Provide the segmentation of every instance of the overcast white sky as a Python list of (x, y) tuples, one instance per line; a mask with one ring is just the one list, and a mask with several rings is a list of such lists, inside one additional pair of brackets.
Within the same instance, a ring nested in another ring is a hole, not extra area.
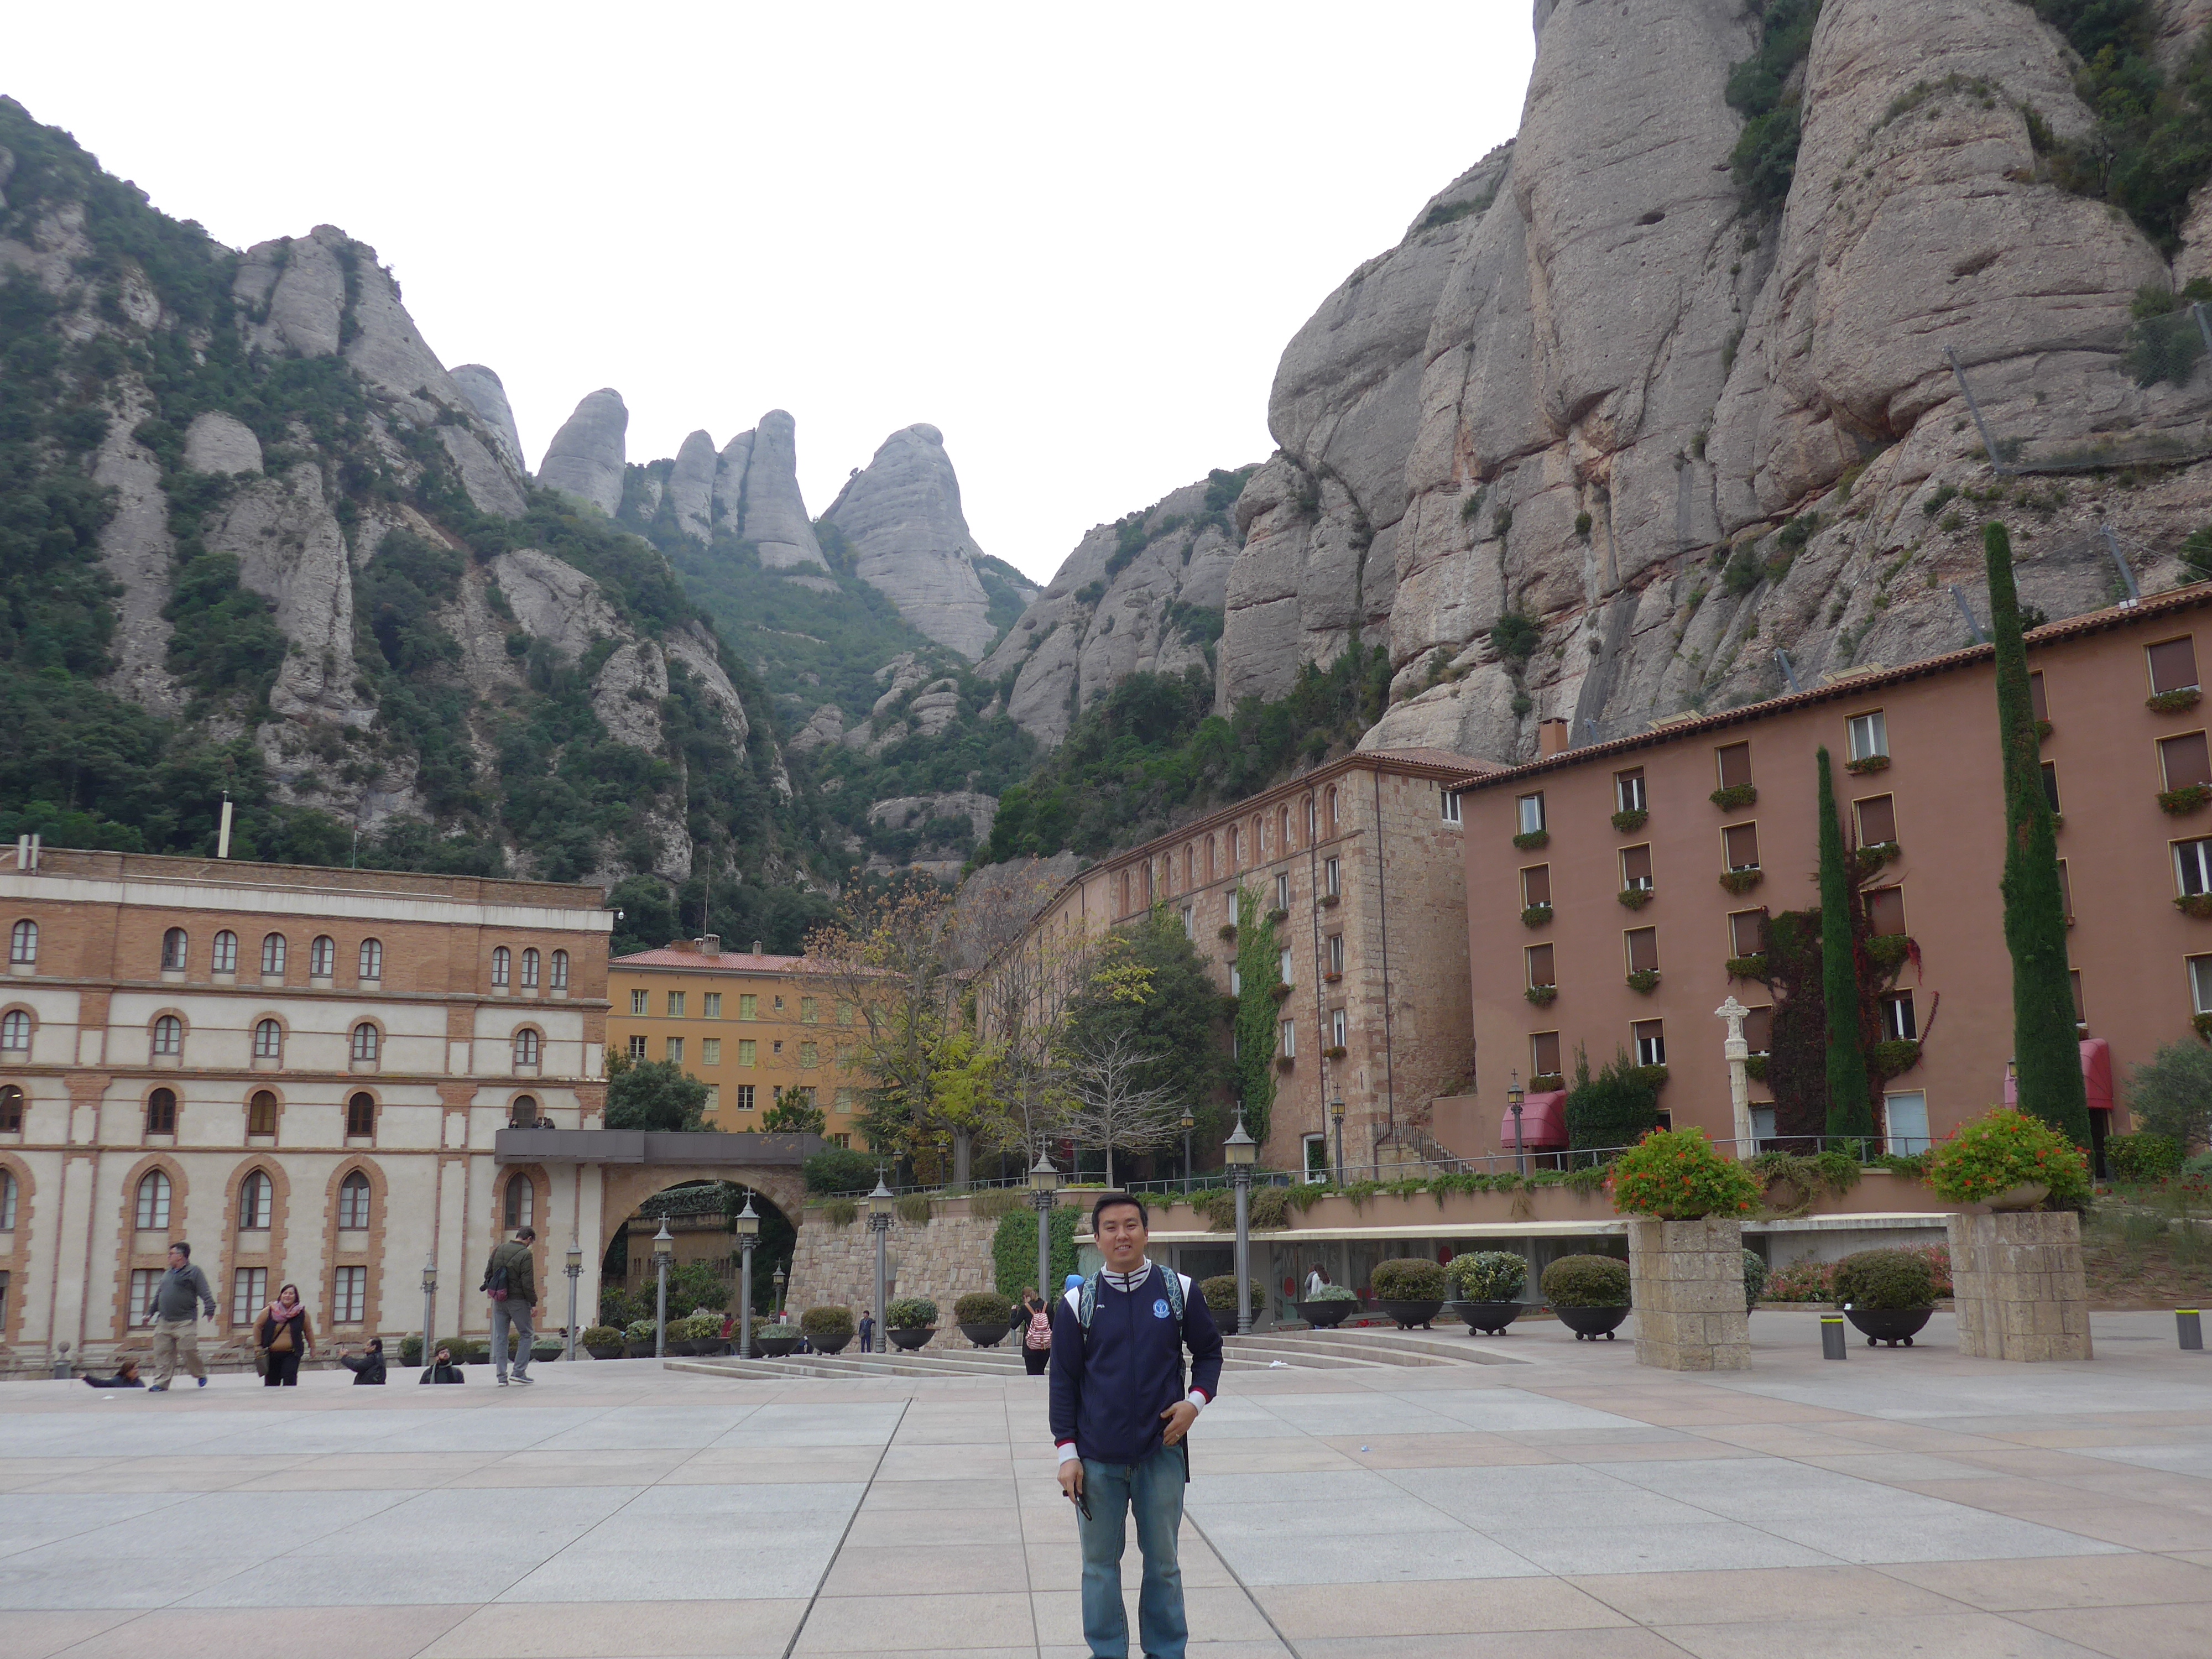
[(668, 455), (698, 426), (722, 442), (774, 406), (793, 412), (807, 505), (817, 514), (890, 430), (926, 420), (944, 430), (980, 547), (1044, 580), (1085, 532), (1217, 467), (1265, 459), (1267, 394), (1284, 343), (1356, 264), (1395, 243), (1422, 202), (1516, 128), (1533, 51), (1528, 0), (1314, 4), (494, 6), (107, 6), (98, 15), (53, 4), (15, 12), (0, 88), (77, 139), (167, 210), (238, 246), (331, 222), (377, 248), (440, 358), (489, 364), (505, 381), (532, 465), (582, 394), (612, 385), (629, 404), (631, 460)]

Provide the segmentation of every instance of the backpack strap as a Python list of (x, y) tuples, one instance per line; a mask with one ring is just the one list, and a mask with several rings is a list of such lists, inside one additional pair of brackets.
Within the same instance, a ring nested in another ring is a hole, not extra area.
[(1164, 1267), (1162, 1270), (1165, 1276), (1167, 1285), (1167, 1297), (1174, 1320), (1180, 1330), (1184, 1322), (1185, 1306), (1181, 1275), (1173, 1270)]
[[(1091, 1328), (1096, 1308), (1101, 1274), (1094, 1273), (1085, 1279), (1079, 1299), (1078, 1310), (1079, 1328), (1086, 1331)], [(1160, 1270), (1166, 1279), (1166, 1297), (1173, 1319), (1180, 1330), (1184, 1322), (1185, 1303), (1181, 1276), (1171, 1269), (1163, 1267)]]

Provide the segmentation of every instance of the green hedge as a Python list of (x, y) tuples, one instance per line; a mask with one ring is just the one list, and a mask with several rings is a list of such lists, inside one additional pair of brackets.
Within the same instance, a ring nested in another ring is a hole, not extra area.
[(1013, 1305), (1012, 1299), (994, 1291), (971, 1292), (958, 1298), (955, 1307), (956, 1323), (963, 1324), (1009, 1326)]
[(1849, 1255), (1838, 1264), (1832, 1280), (1834, 1301), (1838, 1307), (1847, 1304), (1867, 1309), (1894, 1310), (1928, 1307), (1936, 1300), (1930, 1263), (1918, 1253), (1899, 1249), (1871, 1249)]
[(1545, 1269), (1540, 1283), (1545, 1302), (1553, 1307), (1612, 1308), (1631, 1304), (1630, 1273), (1626, 1262), (1613, 1257), (1582, 1255), (1558, 1258)]
[(1747, 1311), (1764, 1296), (1769, 1275), (1769, 1270), (1765, 1260), (1747, 1249), (1742, 1251), (1742, 1267)]
[[(995, 1287), (1012, 1302), (1018, 1297), (1024, 1287), (1034, 1284), (1037, 1258), (1036, 1213), (1032, 1208), (1009, 1212), (1000, 1218), (994, 1237), (993, 1249)], [(1074, 1208), (1063, 1206), (1052, 1211), (1050, 1258), (1052, 1285), (1036, 1287), (1048, 1303), (1066, 1275), (1077, 1271), (1078, 1254), (1074, 1241), (1079, 1216)]]
[(1395, 1258), (1377, 1263), (1370, 1275), (1370, 1288), (1379, 1300), (1405, 1302), (1442, 1301), (1450, 1294), (1443, 1266), (1425, 1258)]
[(890, 1329), (917, 1329), (935, 1328), (939, 1318), (939, 1308), (932, 1299), (916, 1297), (893, 1299), (887, 1310), (886, 1325)]
[[(1218, 1317), (1234, 1320), (1237, 1312), (1236, 1305), (1236, 1281), (1233, 1274), (1224, 1274), (1206, 1279), (1200, 1285), (1200, 1292), (1209, 1310)], [(1248, 1288), (1253, 1311), (1256, 1314), (1264, 1307), (1266, 1292), (1262, 1282), (1255, 1279), (1249, 1281)]]
[(802, 1313), (799, 1328), (808, 1337), (850, 1338), (855, 1328), (854, 1316), (850, 1308), (839, 1304), (826, 1304), (808, 1308)]
[(2104, 1150), (2114, 1180), (2131, 1183), (2154, 1182), (2173, 1175), (2181, 1168), (2184, 1155), (2180, 1143), (2170, 1135), (2144, 1130), (2137, 1133), (2108, 1137)]

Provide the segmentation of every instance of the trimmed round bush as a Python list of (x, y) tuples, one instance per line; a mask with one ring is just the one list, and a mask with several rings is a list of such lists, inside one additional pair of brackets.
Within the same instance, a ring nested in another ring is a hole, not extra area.
[[(1224, 1274), (1208, 1278), (1200, 1283), (1200, 1291), (1209, 1310), (1217, 1316), (1234, 1318), (1237, 1314), (1234, 1274)], [(1257, 1279), (1249, 1281), (1248, 1291), (1251, 1309), (1255, 1314), (1264, 1307), (1266, 1289)]]
[(1527, 1262), (1517, 1252), (1483, 1251), (1459, 1255), (1446, 1267), (1445, 1273), (1453, 1295), (1461, 1300), (1474, 1302), (1503, 1302), (1516, 1299), (1527, 1284)]
[(963, 1325), (1009, 1325), (1013, 1306), (1008, 1298), (994, 1291), (979, 1291), (963, 1296), (956, 1302), (955, 1313), (956, 1322)]
[(1425, 1258), (1395, 1258), (1378, 1262), (1370, 1273), (1370, 1285), (1378, 1300), (1405, 1302), (1443, 1301), (1451, 1294), (1444, 1267)]
[(1938, 1196), (1957, 1202), (1983, 1201), (2022, 1185), (2039, 1184), (2049, 1188), (2048, 1204), (2057, 1206), (2088, 1199), (2091, 1189), (2086, 1155), (2057, 1129), (2016, 1109), (1998, 1107), (1967, 1122), (1932, 1148), (1925, 1182)]
[(1742, 1269), (1747, 1312), (1754, 1306), (1765, 1293), (1769, 1276), (1769, 1270), (1765, 1260), (1747, 1248), (1742, 1252)]
[(924, 1297), (903, 1297), (892, 1300), (886, 1312), (886, 1327), (891, 1329), (920, 1329), (935, 1328), (939, 1318), (938, 1306), (933, 1301)]
[(1607, 1308), (1627, 1306), (1631, 1304), (1630, 1274), (1627, 1262), (1610, 1256), (1582, 1255), (1560, 1257), (1545, 1268), (1540, 1283), (1545, 1302), (1553, 1307)]
[(623, 1334), (627, 1340), (634, 1341), (652, 1340), (655, 1334), (656, 1322), (648, 1317), (632, 1321), (625, 1328)]
[(1870, 1310), (1918, 1309), (1931, 1306), (1935, 1299), (1933, 1277), (1929, 1261), (1919, 1253), (1886, 1248), (1857, 1252), (1838, 1262), (1833, 1279), (1833, 1297), (1837, 1305)]
[(1316, 1293), (1301, 1298), (1309, 1302), (1355, 1302), (1358, 1300), (1357, 1294), (1348, 1287), (1333, 1283), (1323, 1286)]
[(787, 1320), (778, 1320), (756, 1328), (755, 1338), (796, 1338), (802, 1334), (799, 1328)]
[[(586, 1347), (611, 1346), (621, 1345), (624, 1339), (623, 1331), (613, 1327), (602, 1325), (588, 1328), (580, 1334), (580, 1343)], [(419, 1339), (413, 1339), (416, 1342), (419, 1353)]]
[(2183, 1165), (2183, 1148), (2174, 1137), (2155, 1132), (2145, 1131), (2130, 1134), (2110, 1136), (2104, 1148), (2114, 1180), (2127, 1183), (2143, 1183), (2162, 1180), (2178, 1172)]
[(799, 1322), (801, 1331), (809, 1337), (851, 1338), (855, 1329), (854, 1316), (851, 1308), (840, 1304), (826, 1304), (808, 1308), (803, 1313)]

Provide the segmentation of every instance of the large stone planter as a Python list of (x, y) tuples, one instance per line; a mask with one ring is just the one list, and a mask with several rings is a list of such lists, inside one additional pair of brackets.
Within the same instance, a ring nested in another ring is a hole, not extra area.
[(2094, 1358), (2077, 1217), (2069, 1212), (1954, 1215), (1948, 1219), (1960, 1352), (1969, 1357), (2020, 1361), (2086, 1360)]
[(1693, 1221), (1628, 1220), (1631, 1298), (1637, 1317), (1636, 1350), (1638, 1364), (1678, 1370), (1731, 1370), (1748, 1368), (1748, 1318), (1744, 1300), (1741, 1224), (1734, 1218), (1708, 1218)]

